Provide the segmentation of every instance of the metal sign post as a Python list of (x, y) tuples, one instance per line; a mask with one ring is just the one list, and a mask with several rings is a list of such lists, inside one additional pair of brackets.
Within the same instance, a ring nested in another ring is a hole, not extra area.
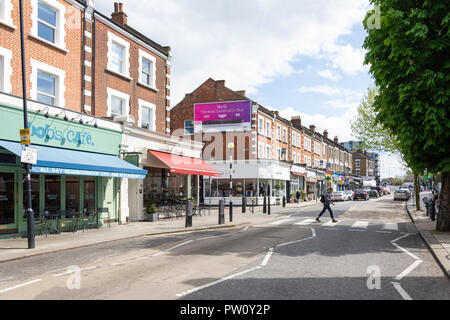
[[(24, 144), (27, 148), (31, 142), (29, 138), (30, 134), (28, 126), (27, 111), (27, 100), (26, 77), (25, 57), (24, 34), (23, 9), (23, 0), (19, 0), (20, 14), (20, 26), (21, 48), (22, 79), (23, 101), (24, 129), (24, 136), (28, 136), (28, 139), (23, 139)], [(31, 249), (35, 248), (35, 241), (34, 218), (34, 213), (32, 209), (31, 184), (31, 177), (30, 173), (31, 169), (31, 164), (26, 162), (25, 166), (26, 172), (26, 183), (27, 201), (26, 205), (27, 207), (25, 211), (27, 218), (27, 228), (28, 248)]]

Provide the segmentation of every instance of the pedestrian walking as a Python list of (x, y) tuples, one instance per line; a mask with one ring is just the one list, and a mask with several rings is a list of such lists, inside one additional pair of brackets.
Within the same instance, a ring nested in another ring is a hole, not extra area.
[(328, 188), (327, 193), (326, 193), (321, 197), (321, 201), (324, 205), (323, 209), (320, 213), (318, 217), (317, 216), (316, 221), (321, 222), (320, 219), (320, 218), (327, 209), (330, 213), (331, 218), (333, 223), (337, 223), (338, 221), (334, 219), (333, 212), (330, 205), (331, 204), (335, 205), (334, 204), (331, 198), (332, 190), (333, 192), (332, 188)]
[(296, 195), (297, 203), (299, 203), (300, 195), (301, 197), (299, 190), (297, 190)]

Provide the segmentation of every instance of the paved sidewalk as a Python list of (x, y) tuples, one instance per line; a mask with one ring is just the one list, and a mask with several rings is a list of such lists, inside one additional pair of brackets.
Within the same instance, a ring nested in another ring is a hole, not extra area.
[(278, 206), (271, 207), (271, 215), (262, 214), (262, 207), (255, 207), (254, 213), (251, 213), (250, 208), (247, 208), (247, 213), (241, 213), (241, 207), (233, 207), (233, 222), (229, 223), (229, 213), (228, 208), (225, 208), (225, 225), (218, 225), (218, 208), (211, 208), (210, 216), (206, 209), (206, 215), (201, 217), (193, 216), (193, 227), (185, 228), (185, 218), (171, 219), (160, 220), (156, 222), (134, 222), (122, 225), (105, 226), (100, 229), (96, 229), (76, 232), (75, 234), (68, 232), (56, 235), (37, 235), (35, 241), (36, 245), (36, 249), (27, 249), (27, 238), (22, 238), (6, 239), (0, 240), (0, 262), (14, 260), (36, 255), (86, 246), (135, 237), (169, 234), (179, 232), (189, 232), (203, 230), (208, 230), (241, 226), (263, 224), (279, 218), (284, 214), (288, 214), (312, 205), (316, 205), (315, 201), (310, 203), (290, 204), (286, 207)]
[(446, 232), (444, 233), (436, 231), (436, 221), (433, 222), (428, 216), (426, 216), (425, 206), (423, 202), (423, 197), (431, 198), (431, 192), (421, 192), (421, 207), (422, 211), (417, 211), (413, 197), (408, 201), (406, 207), (411, 219), (416, 226), (422, 238), (429, 248), (434, 257), (445, 273), (449, 279), (450, 277), (450, 232)]

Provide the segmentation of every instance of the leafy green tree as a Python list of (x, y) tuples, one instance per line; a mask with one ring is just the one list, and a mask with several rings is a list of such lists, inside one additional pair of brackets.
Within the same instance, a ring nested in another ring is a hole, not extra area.
[(442, 172), (442, 190), (440, 196), (440, 211), (437, 224), (437, 231), (450, 231), (450, 107), (450, 1), (396, 0), (370, 0), (371, 4), (378, 5), (381, 18), (380, 28), (373, 28), (366, 22), (372, 18), (373, 13), (368, 13), (364, 21), (365, 28), (368, 33), (363, 46), (366, 50), (365, 63), (370, 65), (370, 71), (379, 90), (374, 102), (375, 109), (378, 113), (376, 120), (391, 131), (398, 140), (399, 149), (403, 155), (405, 160), (414, 172)]

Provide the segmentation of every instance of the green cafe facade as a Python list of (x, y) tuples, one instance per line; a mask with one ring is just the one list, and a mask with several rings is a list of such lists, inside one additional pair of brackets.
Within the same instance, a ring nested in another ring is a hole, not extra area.
[[(60, 221), (64, 224), (64, 218), (70, 212), (87, 213), (97, 212), (98, 225), (121, 222), (120, 211), (120, 179), (143, 179), (147, 172), (125, 161), (120, 158), (121, 129), (119, 124), (109, 121), (30, 102), (31, 106), (28, 116), (31, 139), (31, 147), (38, 150), (38, 161), (31, 169), (32, 189), (32, 207), (36, 217), (59, 212), (63, 217)], [(24, 185), (24, 170), (21, 164), (21, 153), (20, 134), (19, 130), (23, 128), (23, 110), (14, 103), (9, 105), (0, 105), (0, 238), (25, 235), (27, 231), (27, 220), (24, 214), (27, 197)], [(38, 225), (35, 233), (40, 234)]]

